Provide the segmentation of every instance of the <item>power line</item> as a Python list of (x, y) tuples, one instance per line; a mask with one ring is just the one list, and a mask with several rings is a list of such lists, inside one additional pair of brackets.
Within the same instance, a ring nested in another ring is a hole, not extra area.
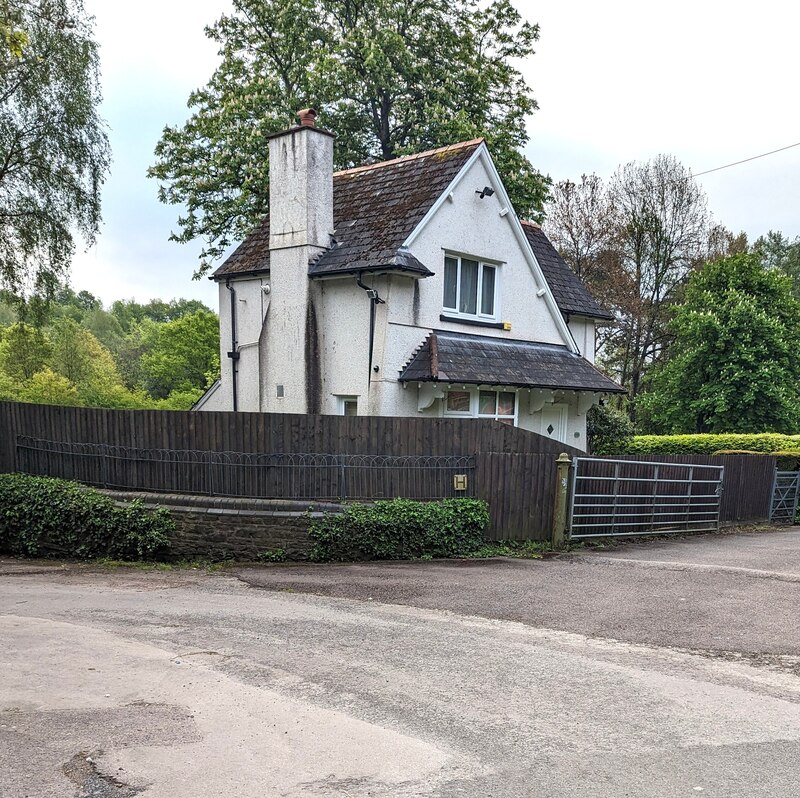
[(701, 172), (693, 174), (692, 177), (697, 177), (708, 174), (758, 159), (780, 152), (796, 147), (800, 146), (800, 141), (774, 150), (757, 155), (741, 160), (721, 166)]

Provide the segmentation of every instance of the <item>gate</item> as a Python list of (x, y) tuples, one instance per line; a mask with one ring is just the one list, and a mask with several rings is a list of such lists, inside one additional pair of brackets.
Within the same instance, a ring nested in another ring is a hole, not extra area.
[(773, 486), (770, 521), (776, 523), (794, 524), (797, 515), (798, 503), (800, 496), (800, 472), (788, 471), (776, 471)]
[(570, 537), (574, 539), (615, 536), (635, 536), (681, 532), (715, 531), (719, 528), (720, 509), (724, 466), (718, 465), (668, 463), (584, 457), (576, 457), (573, 462), (572, 486), (569, 519)]

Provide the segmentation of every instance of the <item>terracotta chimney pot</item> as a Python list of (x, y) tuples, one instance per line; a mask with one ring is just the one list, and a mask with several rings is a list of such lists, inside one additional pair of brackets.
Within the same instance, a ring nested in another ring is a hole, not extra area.
[(298, 111), (297, 115), (300, 121), (300, 126), (315, 127), (317, 112), (313, 109), (309, 108)]

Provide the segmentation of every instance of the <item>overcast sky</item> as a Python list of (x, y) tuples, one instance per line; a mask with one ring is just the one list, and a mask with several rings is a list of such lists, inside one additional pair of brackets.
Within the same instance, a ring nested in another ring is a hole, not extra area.
[[(800, 113), (797, 106), (797, 31), (800, 24), (800, 7), (785, 1), (763, 0), (756, 4), (702, 0), (674, 0), (669, 4), (581, 0), (517, 0), (516, 5), (526, 18), (542, 26), (537, 53), (522, 67), (541, 107), (529, 121), (531, 140), (526, 154), (540, 170), (557, 180), (594, 172), (606, 178), (621, 164), (669, 152), (697, 173), (800, 141)], [(88, 289), (108, 303), (118, 298), (194, 297), (216, 307), (216, 289), (208, 280), (192, 281), (200, 246), (169, 243), (169, 232), (176, 226), (177, 208), (158, 204), (156, 183), (145, 176), (163, 125), (180, 123), (187, 118), (186, 100), (190, 91), (205, 84), (218, 62), (215, 48), (202, 31), (230, 5), (226, 0), (139, 0), (135, 3), (86, 0), (87, 9), (96, 17), (96, 36), (100, 44), (104, 102), (101, 111), (109, 123), (114, 162), (103, 195), (105, 221), (97, 246), (75, 258), (72, 283), (77, 290)], [(699, 178), (716, 219), (734, 231), (745, 230), (752, 239), (772, 228), (800, 236), (800, 151), (799, 147)]]

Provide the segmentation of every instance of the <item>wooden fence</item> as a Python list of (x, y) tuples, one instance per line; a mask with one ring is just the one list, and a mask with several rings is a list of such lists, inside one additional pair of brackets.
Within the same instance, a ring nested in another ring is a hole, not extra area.
[[(555, 459), (562, 450), (577, 455), (578, 450), (534, 433), (490, 420), (387, 417), (353, 417), (250, 413), (92, 409), (0, 402), (0, 472), (19, 470), (69, 477), (95, 485), (173, 490), (177, 481), (203, 486), (209, 464), (200, 457), (182, 456), (181, 472), (164, 478), (163, 464), (140, 458), (135, 452), (235, 453), (289, 456), (322, 454), (356, 458), (377, 455), (413, 458), (471, 457), (470, 468), (453, 467), (449, 470), (467, 472), (471, 481), (467, 494), (488, 500), (492, 518), (489, 537), (507, 539), (548, 539), (551, 530), (555, 489)], [(40, 451), (22, 462), (29, 444), (19, 438), (62, 444), (99, 444), (131, 450), (132, 457), (115, 459), (109, 480), (109, 459), (99, 455)], [(431, 492), (396, 473), (384, 483), (396, 485), (396, 494), (412, 498), (432, 498)], [(231, 488), (216, 492), (231, 495)], [(320, 486), (330, 482), (326, 475)]]
[[(64, 444), (97, 444), (141, 451), (254, 454), (285, 457), (318, 454), (348, 457), (384, 455), (396, 458), (471, 458), (469, 494), (486, 499), (491, 509), (490, 539), (543, 540), (550, 537), (556, 488), (555, 458), (562, 452), (579, 456), (581, 451), (537, 434), (489, 420), (376, 417), (353, 417), (250, 413), (92, 409), (0, 402), (0, 472), (11, 472), (27, 466), (30, 471), (83, 479), (87, 483), (158, 489), (159, 469), (151, 463), (145, 467), (134, 458), (121, 458), (115, 463), (113, 481), (103, 476), (103, 457), (83, 458), (80, 465), (60, 455), (49, 459), (46, 471), (34, 461), (21, 462), (20, 437)], [(757, 521), (768, 519), (775, 458), (761, 456), (659, 456), (626, 458), (668, 462), (720, 463), (726, 468), (721, 517), (722, 522)], [(416, 483), (398, 478), (391, 482), (397, 492), (410, 498), (431, 498), (431, 494), (412, 487)], [(202, 475), (191, 475), (190, 468), (208, 469), (207, 457), (181, 463), (189, 484), (202, 484)], [(175, 488), (172, 483), (159, 486), (162, 491)], [(231, 489), (216, 492), (230, 495)]]

